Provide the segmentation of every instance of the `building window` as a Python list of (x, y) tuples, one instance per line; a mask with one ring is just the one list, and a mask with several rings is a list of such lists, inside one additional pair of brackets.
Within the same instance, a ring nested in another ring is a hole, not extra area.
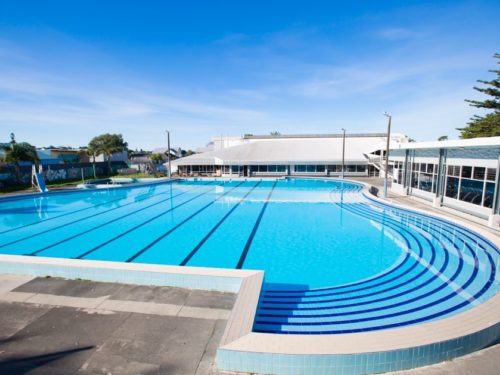
[(461, 177), (464, 178), (471, 178), (472, 176), (472, 167), (470, 166), (462, 166), (462, 170)]
[(485, 176), (485, 168), (483, 167), (474, 167), (473, 178), (479, 180), (484, 180)]
[(487, 170), (487, 174), (486, 179), (489, 181), (495, 181), (496, 177), (496, 169), (492, 168), (488, 168)]
[(296, 165), (295, 167), (295, 171), (298, 172), (302, 172), (300, 173), (306, 172), (306, 166), (304, 165)]
[(277, 165), (277, 172), (282, 172), (282, 173), (286, 172), (286, 165)]
[(494, 194), (495, 184), (496, 183), (488, 182), (487, 181), (485, 189), (484, 196), (483, 206), (488, 208), (492, 208)]
[(454, 176), (458, 177), (460, 174), (460, 166), (455, 166), (451, 165), (449, 166), (448, 167), (448, 175), (450, 176)]
[(455, 198), (455, 200), (458, 196), (458, 194), (459, 178), (453, 177), (448, 177), (447, 180), (445, 193), (446, 197)]
[(479, 181), (468, 179), (462, 179), (460, 186), (460, 190), (459, 199), (460, 200), (479, 205), (481, 204), (483, 192), (483, 181)]
[(306, 168), (306, 172), (311, 173), (311, 172), (315, 172), (316, 170), (316, 166), (314, 165), (307, 165)]

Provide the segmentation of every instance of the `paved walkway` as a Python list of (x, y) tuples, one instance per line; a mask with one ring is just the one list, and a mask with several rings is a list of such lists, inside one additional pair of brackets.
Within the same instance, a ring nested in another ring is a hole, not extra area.
[(182, 289), (178, 288), (142, 286), (57, 279), (53, 278), (35, 278), (0, 274), (0, 374), (67, 374), (71, 373), (92, 374), (213, 374), (215, 353), (236, 297), (235, 294)]

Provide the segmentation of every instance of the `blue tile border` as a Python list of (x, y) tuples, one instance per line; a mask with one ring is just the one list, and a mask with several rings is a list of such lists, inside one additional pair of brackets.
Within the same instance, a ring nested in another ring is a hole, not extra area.
[(287, 354), (256, 352), (246, 352), (219, 348), (217, 352), (217, 368), (224, 371), (259, 373), (280, 375), (299, 374), (321, 375), (326, 374), (335, 374), (356, 375), (387, 372), (404, 370), (433, 364), (445, 361), (477, 351), (495, 343), (500, 336), (500, 322), (490, 327), (472, 334), (437, 343), (433, 343), (428, 345), (389, 351), (351, 354)]
[[(70, 260), (67, 265), (60, 262), (50, 263), (22, 262), (28, 257), (18, 256), (9, 256), (10, 258), (17, 257), (20, 261), (0, 261), (0, 273), (38, 276), (43, 277), (47, 276), (74, 279), (81, 279), (105, 282), (114, 282), (145, 285), (168, 286), (194, 289), (213, 290), (237, 293), (246, 274), (239, 277), (235, 275), (224, 275), (226, 270), (221, 270), (220, 274), (209, 274), (190, 272), (171, 272), (167, 270), (163, 272), (146, 270), (147, 265), (142, 264), (136, 269), (106, 267), (106, 265), (92, 266), (91, 261), (81, 260)], [(102, 263), (116, 263), (114, 262), (99, 262)], [(30, 260), (38, 258), (29, 257)]]

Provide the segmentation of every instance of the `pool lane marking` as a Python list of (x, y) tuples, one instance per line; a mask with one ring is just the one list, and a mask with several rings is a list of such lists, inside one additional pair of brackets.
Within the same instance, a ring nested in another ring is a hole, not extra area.
[[(9, 242), (4, 244), (0, 245), (0, 248), (7, 246), (30, 239), (67, 226), (105, 214), (121, 208), (125, 207), (145, 201), (158, 196), (167, 194), (170, 192), (165, 192), (159, 194), (147, 197), (143, 199), (131, 202), (94, 214), (72, 221), (66, 223), (55, 227), (50, 228), (40, 232), (18, 239)], [(174, 198), (187, 193), (194, 190), (199, 189), (198, 188), (191, 189), (167, 198), (167, 199), (159, 201), (151, 205), (146, 207), (147, 208), (155, 205), (161, 203), (168, 201)], [(210, 186), (209, 184), (202, 186)]]
[(243, 266), (254, 238), (259, 226), (268, 204), (271, 197), (278, 181), (276, 180), (273, 185), (268, 195), (262, 208), (251, 232), (248, 238), (242, 253), (238, 262), (236, 266), (237, 269), (241, 269)]
[(202, 207), (186, 218), (164, 233), (158, 237), (132, 256), (128, 258), (125, 262), (131, 262), (141, 255), (157, 243), (169, 235), (174, 231), (196, 216), (203, 211), (211, 206), (221, 198), (225, 196), (240, 186), (247, 181), (242, 181), (242, 182), (215, 199), (213, 201)]
[[(141, 192), (136, 194), (129, 197), (120, 197), (120, 198), (108, 201), (73, 211), (56, 216), (47, 219), (41, 220), (27, 224), (14, 228), (13, 228), (0, 232), (0, 235), (28, 227), (30, 226), (48, 222), (48, 221), (63, 217), (87, 210), (105, 205), (129, 198), (136, 198), (144, 193)], [(77, 192), (72, 192), (75, 194), (87, 192), (91, 191), (79, 191)], [(160, 193), (155, 196), (162, 195), (168, 193), (168, 192)], [(144, 199), (148, 199), (153, 196), (149, 196)], [(158, 185), (162, 184), (155, 184), (155, 188)], [(32, 199), (39, 199), (37, 197)], [(40, 198), (46, 198), (45, 196)]]
[(118, 239), (136, 230), (166, 214), (171, 212), (180, 207), (208, 193), (212, 190), (207, 190), (209, 191), (204, 192), (190, 199), (159, 214), (154, 216), (143, 222), (134, 226), (123, 232), (101, 243), (93, 248), (88, 250), (72, 259), (81, 259), (101, 248)]
[(197, 252), (213, 234), (222, 224), (240, 205), (252, 192), (256, 188), (261, 184), (262, 180), (255, 185), (222, 217), (219, 221), (205, 236), (191, 251), (184, 259), (179, 265), (184, 266), (188, 263)]
[[(125, 218), (152, 207), (169, 201), (171, 199), (166, 199), (147, 206), (131, 212), (91, 228), (75, 234), (62, 240), (56, 242), (46, 246), (42, 248), (32, 252), (24, 255), (35, 256), (41, 252), (65, 242), (69, 241), (73, 239), (96, 230)], [(195, 199), (210, 192), (211, 189), (197, 195), (170, 209), (156, 216), (160, 216), (169, 212), (185, 204), (190, 202)], [(184, 194), (183, 193), (176, 195), (178, 196)]]

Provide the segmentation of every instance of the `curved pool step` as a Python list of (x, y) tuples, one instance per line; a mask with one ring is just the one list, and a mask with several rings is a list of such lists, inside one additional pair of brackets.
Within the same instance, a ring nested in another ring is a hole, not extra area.
[(441, 318), (467, 308), (477, 303), (495, 281), (495, 265), (494, 258), (498, 258), (498, 249), (487, 241), (467, 230), (428, 216), (415, 214), (409, 215), (404, 211), (389, 206), (379, 205), (368, 200), (364, 203), (352, 202), (341, 206), (349, 212), (375, 222), (394, 232), (394, 236), (399, 236), (408, 254), (399, 264), (382, 274), (370, 279), (347, 285), (305, 290), (263, 289), (253, 329), (258, 332), (316, 334), (358, 332), (398, 327)]

